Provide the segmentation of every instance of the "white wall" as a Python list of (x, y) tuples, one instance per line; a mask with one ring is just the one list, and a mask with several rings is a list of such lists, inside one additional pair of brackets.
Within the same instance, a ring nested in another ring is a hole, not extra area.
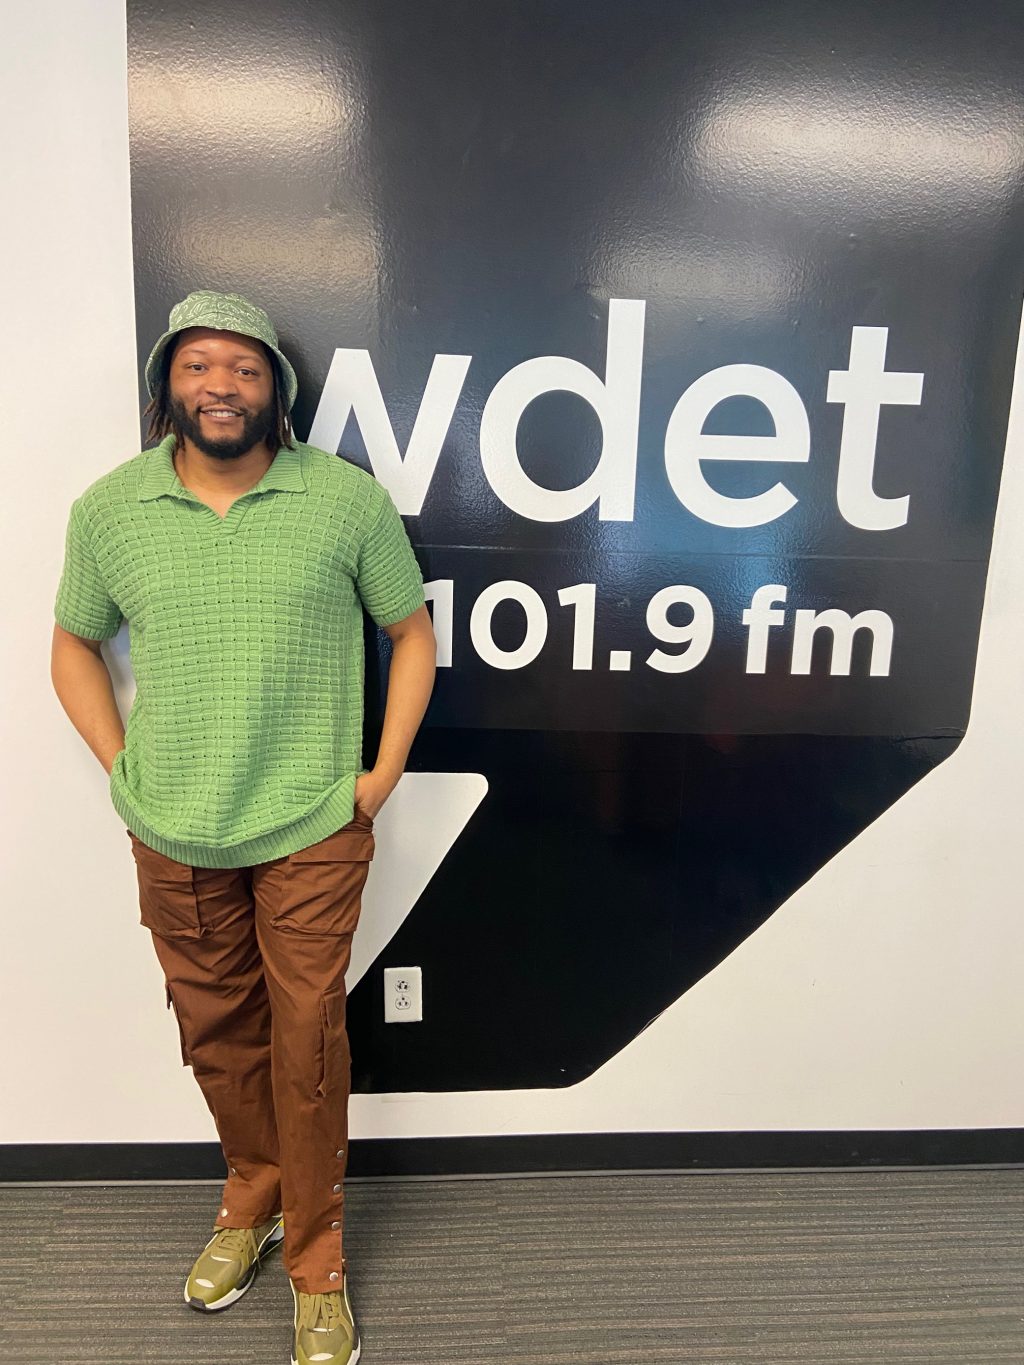
[[(52, 614), (68, 507), (84, 486), (137, 449), (124, 18), (121, 0), (38, 0), (9, 14), (2, 67), (5, 112), (3, 253), (6, 264), (0, 363), (6, 441), (0, 579), (7, 595), (3, 722), (5, 770), (2, 946), (0, 950), (0, 1142), (213, 1140), (212, 1122), (189, 1071), (182, 1069), (148, 932), (139, 925), (133, 860), (122, 824), (108, 801), (106, 775), (67, 722), (48, 680)], [(1020, 707), (1024, 620), (1024, 403), (1018, 386), (983, 628), (972, 722), (961, 749), (828, 865), (733, 954), (591, 1078), (571, 1090), (352, 1097), (354, 1136), (666, 1129), (823, 1129), (1024, 1126), (1019, 1070), (1024, 1043), (1024, 896), (1022, 890), (1024, 727)], [(409, 852), (409, 829), (423, 840), (425, 803), (451, 811), (451, 838), (486, 793), (473, 777), (419, 775), (405, 782), (379, 817), (379, 849), (364, 909), (363, 961), (444, 852), (437, 843)], [(132, 691), (125, 631), (108, 651), (125, 708)]]

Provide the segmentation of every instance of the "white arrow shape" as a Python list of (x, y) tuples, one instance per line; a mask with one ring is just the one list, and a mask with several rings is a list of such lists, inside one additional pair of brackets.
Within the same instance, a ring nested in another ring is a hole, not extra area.
[(353, 939), (352, 958), (346, 976), (346, 989), (350, 993), (399, 929), (489, 789), (486, 776), (476, 773), (440, 773), (406, 772), (375, 819), (375, 855), (364, 891), (359, 923)]

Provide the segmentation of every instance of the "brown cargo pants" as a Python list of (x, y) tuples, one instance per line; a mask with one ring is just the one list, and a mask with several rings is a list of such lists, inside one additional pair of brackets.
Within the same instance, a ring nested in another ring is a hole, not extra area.
[(316, 1294), (342, 1288), (344, 1181), (347, 1160), (350, 1057), (347, 1033), (345, 976), (374, 844), (373, 821), (357, 809), (352, 821), (324, 839), (290, 855), (242, 868), (191, 867), (155, 851), (128, 829), (138, 873), (141, 924), (149, 928), (166, 981), (166, 997), (178, 1020), (183, 1064), (190, 1065), (213, 1116), (228, 1169), (216, 1226), (252, 1228), (284, 1210), (284, 1266), (299, 1291)]

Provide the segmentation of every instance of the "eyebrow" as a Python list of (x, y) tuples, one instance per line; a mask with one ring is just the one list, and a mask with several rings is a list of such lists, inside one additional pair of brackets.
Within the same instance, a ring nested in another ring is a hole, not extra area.
[[(208, 354), (208, 349), (200, 344), (190, 344), (181, 348), (176, 354), (180, 355), (193, 352), (203, 355)], [(243, 359), (260, 361), (265, 363), (265, 358), (254, 352), (245, 352), (241, 351), (233, 354), (232, 359), (237, 360)]]

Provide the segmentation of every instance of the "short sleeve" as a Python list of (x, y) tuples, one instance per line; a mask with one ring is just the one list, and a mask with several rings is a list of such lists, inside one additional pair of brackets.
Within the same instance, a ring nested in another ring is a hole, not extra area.
[(82, 520), (80, 504), (77, 499), (72, 505), (66, 531), (64, 565), (55, 600), (54, 613), (56, 623), (69, 632), (85, 638), (108, 639), (117, 634), (123, 619), (120, 609), (110, 596), (103, 582), (87, 532)]
[(356, 576), (357, 591), (367, 611), (378, 626), (387, 626), (405, 618), (426, 602), (422, 576), (404, 525), (389, 493), (382, 486), (383, 504), (360, 548)]

